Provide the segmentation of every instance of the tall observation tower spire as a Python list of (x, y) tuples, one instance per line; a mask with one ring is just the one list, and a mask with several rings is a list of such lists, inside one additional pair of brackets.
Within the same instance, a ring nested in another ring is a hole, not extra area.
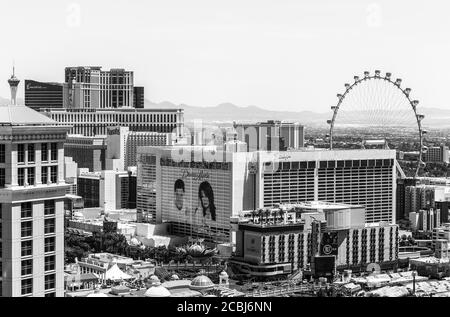
[(11, 103), (12, 105), (16, 105), (17, 103), (16, 96), (17, 98), (17, 89), (20, 82), (20, 80), (16, 78), (15, 73), (15, 65), (13, 65), (13, 73), (11, 77), (8, 81), (9, 85), (10, 85), (11, 95)]

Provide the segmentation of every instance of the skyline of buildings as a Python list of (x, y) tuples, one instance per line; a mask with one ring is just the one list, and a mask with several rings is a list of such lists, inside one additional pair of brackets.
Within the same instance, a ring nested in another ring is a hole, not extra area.
[[(133, 86), (133, 73), (118, 68), (104, 73), (100, 67), (66, 68), (66, 82), (62, 86), (26, 81), (26, 103), (42, 112), (37, 112), (26, 106), (6, 106), (11, 122), (3, 122), (0, 126), (18, 126), (12, 130), (12, 148), (0, 141), (0, 189), (2, 241), (2, 293), (6, 296), (63, 296), (64, 230), (77, 234), (101, 233), (107, 230), (126, 235), (128, 244), (145, 241), (145, 246), (178, 245), (189, 238), (199, 239), (218, 248), (220, 254), (244, 273), (260, 277), (284, 275), (300, 270), (333, 276), (337, 269), (360, 269), (375, 263), (391, 268), (399, 263), (399, 227), (396, 216), (399, 206), (409, 218), (412, 230), (427, 232), (433, 235), (431, 246), (440, 249), (439, 256), (445, 257), (448, 239), (446, 225), (441, 216), (448, 219), (447, 191), (436, 185), (410, 186), (409, 182), (397, 182), (396, 150), (383, 149), (335, 150), (306, 147), (304, 126), (298, 123), (270, 120), (266, 122), (244, 123), (234, 122), (233, 127), (209, 134), (208, 129), (186, 133), (183, 109), (143, 109), (143, 90)], [(2, 191), (14, 191), (17, 186), (33, 198), (5, 200)], [(445, 145), (429, 149), (429, 161), (445, 161)], [(135, 220), (107, 220), (106, 215), (120, 210), (135, 214)], [(105, 218), (84, 221), (83, 210), (98, 208)], [(43, 128), (53, 141), (49, 143), (36, 143), (36, 127)], [(21, 225), (21, 258), (14, 254), (19, 248), (12, 227)], [(12, 104), (20, 81), (13, 75), (10, 81)], [(75, 202), (80, 199), (83, 205), (67, 214), (67, 201)], [(240, 218), (243, 213), (260, 219), (257, 225)], [(46, 192), (35, 191), (41, 187), (55, 186), (57, 190)], [(20, 210), (20, 222), (12, 216), (12, 210)], [(15, 269), (20, 264), (21, 274)]]

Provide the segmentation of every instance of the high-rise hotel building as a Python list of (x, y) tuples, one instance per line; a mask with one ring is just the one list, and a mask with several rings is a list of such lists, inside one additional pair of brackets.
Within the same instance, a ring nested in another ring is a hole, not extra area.
[(64, 296), (64, 198), (67, 187), (64, 180), (64, 152), (63, 145), (69, 127), (58, 125), (52, 120), (25, 106), (0, 106), (0, 251), (0, 265), (2, 274), (0, 280), (1, 295), (6, 297), (33, 296), (41, 297)]
[(65, 81), (68, 91), (65, 103), (67, 108), (98, 109), (128, 107), (133, 107), (134, 103), (134, 72), (121, 69), (112, 69), (109, 71), (103, 71), (99, 66), (91, 67), (83, 67), (67, 67), (65, 70)]
[(25, 105), (37, 111), (44, 108), (55, 109), (59, 109), (63, 108), (64, 94), (63, 84), (59, 83), (55, 83), (41, 82), (30, 80), (25, 80)]
[(395, 150), (309, 150), (270, 152), (222, 152), (212, 147), (177, 147), (161, 148), (153, 147), (142, 147), (138, 149), (137, 207), (138, 221), (155, 223), (166, 222), (172, 223), (172, 235), (192, 235), (208, 239), (212, 237), (229, 238), (229, 219), (244, 210), (263, 208), (270, 208), (277, 204), (294, 203), (319, 200), (328, 202), (360, 205), (366, 207), (365, 223), (385, 222), (395, 223), (395, 191), (396, 185)]

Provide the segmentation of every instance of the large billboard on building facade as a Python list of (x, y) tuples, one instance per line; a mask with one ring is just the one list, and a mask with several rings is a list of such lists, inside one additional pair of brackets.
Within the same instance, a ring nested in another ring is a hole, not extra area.
[(162, 160), (161, 169), (161, 178), (162, 182), (161, 197), (162, 220), (176, 224), (173, 227), (176, 234), (184, 234), (189, 236), (210, 238), (211, 241), (227, 241), (230, 228), (230, 219), (232, 212), (232, 172), (229, 164), (225, 163), (190, 164), (185, 166), (179, 163), (179, 166), (167, 165)]

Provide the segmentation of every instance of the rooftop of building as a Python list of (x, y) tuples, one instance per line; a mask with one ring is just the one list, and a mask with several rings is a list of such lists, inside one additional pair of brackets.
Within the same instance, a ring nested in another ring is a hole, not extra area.
[(412, 259), (409, 260), (415, 263), (428, 264), (450, 264), (450, 259), (448, 258), (439, 258), (432, 256), (428, 257), (424, 257)]
[(294, 204), (277, 204), (271, 208), (262, 208), (254, 210), (242, 211), (241, 214), (244, 218), (250, 216), (248, 215), (257, 214), (262, 211), (263, 216), (266, 211), (273, 213), (281, 211), (286, 214), (293, 213), (301, 213), (322, 212), (339, 210), (350, 209), (354, 209), (365, 208), (360, 205), (353, 205), (340, 203), (336, 203), (321, 201), (310, 201), (308, 202), (301, 202)]
[(56, 126), (57, 122), (38, 112), (30, 108), (23, 105), (0, 105), (0, 126)]
[(188, 154), (192, 154), (191, 161), (199, 162), (206, 161), (205, 158), (210, 158), (220, 162), (224, 160), (231, 162), (233, 157), (235, 157), (240, 160), (245, 158), (263, 162), (276, 166), (273, 162), (282, 163), (287, 163), (301, 161), (348, 161), (369, 160), (373, 161), (380, 160), (381, 164), (385, 160), (395, 160), (396, 151), (387, 149), (340, 149), (316, 148), (312, 149), (306, 148), (293, 149), (289, 151), (262, 151), (264, 150), (249, 152), (226, 152), (216, 145), (175, 145), (173, 146), (146, 146), (138, 147), (138, 153), (143, 154), (158, 155), (162, 157), (173, 158), (175, 153), (175, 158), (181, 161), (186, 158)]
[[(25, 84), (26, 90), (36, 88), (38, 87), (29, 86), (29, 85), (34, 83), (35, 84), (39, 85), (39, 84), (55, 86), (63, 86), (63, 83), (55, 82), (46, 82), (34, 80), (29, 79), (25, 79), (26, 86)], [(40, 86), (39, 88), (41, 88)]]
[(83, 114), (90, 113), (151, 113), (155, 112), (156, 113), (160, 112), (164, 113), (181, 113), (185, 110), (181, 108), (175, 108), (171, 109), (167, 108), (144, 108), (122, 107), (117, 108), (89, 108), (91, 109), (85, 108), (72, 108), (68, 109), (42, 108), (40, 112), (55, 113), (85, 113)]
[(81, 262), (85, 262), (90, 263), (88, 262), (105, 263), (124, 263), (131, 264), (135, 262), (132, 258), (110, 253), (104, 252), (102, 253), (97, 253), (89, 254), (87, 258), (82, 258)]
[(298, 122), (287, 121), (281, 120), (266, 120), (268, 121), (258, 122), (234, 122), (234, 126), (263, 126), (282, 125), (286, 125), (284, 126), (291, 125), (296, 125), (300, 126), (302, 125)]
[(95, 140), (99, 139), (99, 140), (103, 141), (105, 140), (107, 136), (105, 135), (87, 136), (85, 136), (81, 134), (68, 134), (67, 139), (68, 141), (73, 140)]

